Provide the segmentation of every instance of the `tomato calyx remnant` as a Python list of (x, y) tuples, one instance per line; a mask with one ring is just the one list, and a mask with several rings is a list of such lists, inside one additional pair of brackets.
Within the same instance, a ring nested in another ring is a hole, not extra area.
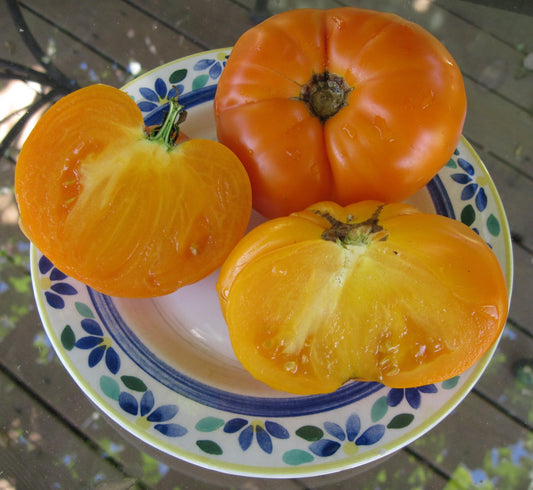
[(184, 106), (178, 103), (177, 97), (173, 97), (169, 99), (169, 109), (165, 113), (163, 121), (160, 125), (153, 128), (148, 135), (148, 140), (164, 144), (169, 151), (177, 142), (180, 132), (180, 126), (185, 120), (187, 116)]
[(323, 123), (329, 118), (333, 116), (343, 107), (347, 104), (348, 95), (352, 89), (341, 76), (330, 73), (326, 70), (323, 74), (313, 74), (309, 82), (302, 86), (299, 98), (307, 105), (311, 113)]
[(352, 222), (349, 216), (347, 222), (340, 221), (327, 212), (314, 211), (316, 214), (324, 218), (330, 223), (331, 227), (325, 230), (321, 235), (322, 239), (334, 242), (342, 246), (347, 247), (351, 245), (368, 245), (374, 241), (385, 241), (388, 237), (388, 232), (378, 223), (379, 219), (379, 215), (384, 207), (381, 204), (374, 212), (371, 217), (361, 222)]

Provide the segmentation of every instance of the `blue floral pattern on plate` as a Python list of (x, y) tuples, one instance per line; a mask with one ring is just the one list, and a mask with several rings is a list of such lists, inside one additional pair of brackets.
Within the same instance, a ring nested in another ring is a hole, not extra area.
[[(260, 397), (241, 397), (217, 387), (206, 386), (196, 381), (193, 375), (181, 376), (178, 381), (188, 388), (209, 389), (222, 400), (217, 406), (205, 402), (209, 397), (190, 396), (186, 389), (180, 391), (168, 380), (167, 365), (159, 358), (156, 350), (125, 341), (135, 333), (127, 329), (118, 337), (116, 322), (128, 323), (121, 306), (112, 298), (105, 297), (111, 307), (107, 310), (101, 309), (94, 292), (57, 269), (32, 246), (32, 274), (38, 307), (48, 336), (68, 371), (90, 398), (117, 423), (137, 437), (177, 457), (208, 468), (242, 475), (299, 477), (322, 474), (364, 464), (401, 448), (440, 421), (463, 399), (480, 376), (490, 357), (490, 353), (473, 368), (460, 376), (437, 384), (402, 390), (364, 383), (349, 385), (338, 394), (314, 398), (299, 397), (271, 399), (261, 408)], [(510, 281), (512, 265), (509, 232), (504, 211), (489, 175), (468, 143), (463, 139), (449, 162), (423, 192), (422, 202), (431, 202), (435, 212), (458, 218), (476, 230), (494, 249)], [(215, 133), (210, 119), (198, 121), (194, 117), (205, 118), (216, 91), (216, 85), (231, 50), (225, 49), (202, 53), (167, 64), (141, 77), (124, 88), (137, 103), (147, 125), (159, 123), (169, 98), (177, 94), (189, 113), (189, 120), (213, 137)], [(291, 413), (291, 403), (314, 406), (313, 410), (299, 414)], [(159, 371), (152, 371), (146, 366), (150, 363), (157, 365)], [(251, 402), (238, 407), (235, 400)]]

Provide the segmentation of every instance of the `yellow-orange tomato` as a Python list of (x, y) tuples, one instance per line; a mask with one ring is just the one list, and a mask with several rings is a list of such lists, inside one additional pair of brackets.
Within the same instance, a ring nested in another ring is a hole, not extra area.
[(450, 158), (460, 137), (466, 113), (466, 99), (462, 75), (457, 65), (442, 43), (421, 27), (391, 14), (348, 7), (328, 10), (300, 9), (275, 15), (244, 33), (233, 48), (219, 82), (215, 98), (215, 111), (218, 139), (237, 154), (247, 169), (252, 183), (254, 208), (267, 217), (283, 216), (323, 200), (332, 200), (344, 205), (366, 199), (374, 199), (391, 202), (403, 201), (425, 185)]
[(471, 367), (497, 340), (506, 320), (508, 304), (506, 283), (496, 256), (476, 233), (460, 222), (441, 216), (422, 213), (407, 204), (384, 204), (374, 201), (364, 201), (344, 208), (330, 202), (319, 203), (301, 212), (266, 222), (249, 232), (234, 249), (221, 269), (217, 289), (235, 353), (242, 364), (253, 376), (278, 390), (299, 394), (329, 393), (351, 379), (381, 382), (392, 387), (413, 387), (447, 380)]
[[(219, 267), (229, 252), (245, 231), (251, 210), (251, 188), (246, 172), (237, 157), (220, 143), (208, 140), (190, 139), (174, 146), (172, 134), (176, 129), (171, 117), (161, 128), (160, 138), (150, 139), (145, 132), (141, 112), (129, 95), (118, 89), (103, 85), (94, 85), (79, 90), (61, 99), (43, 115), (24, 144), (16, 165), (15, 188), (23, 229), (31, 241), (63, 272), (103, 293), (116, 296), (147, 297), (167, 294), (182, 286), (198, 281)], [(171, 112), (179, 111), (176, 101), (171, 101)]]

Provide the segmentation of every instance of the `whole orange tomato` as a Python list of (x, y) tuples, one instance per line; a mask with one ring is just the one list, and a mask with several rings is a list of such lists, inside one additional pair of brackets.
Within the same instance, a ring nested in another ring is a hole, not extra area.
[(215, 98), (215, 113), (219, 140), (235, 152), (244, 164), (251, 178), (254, 208), (267, 217), (283, 216), (322, 200), (333, 200), (344, 205), (366, 199), (375, 199), (389, 202), (402, 201), (424, 186), (450, 158), (460, 137), (466, 113), (466, 100), (462, 76), (456, 63), (443, 45), (426, 30), (395, 15), (348, 7), (328, 10), (300, 9), (275, 15), (242, 35), (231, 53), (220, 79)]
[(21, 225), (30, 240), (63, 272), (103, 293), (116, 296), (145, 297), (167, 294), (182, 286), (198, 281), (219, 267), (231, 249), (245, 232), (251, 210), (251, 188), (246, 172), (238, 158), (219, 142), (191, 139), (175, 145), (180, 140), (176, 120), (181, 107), (172, 99), (167, 120), (149, 137), (145, 132), (142, 114), (130, 96), (121, 90), (106, 85), (94, 85), (79, 90), (61, 99), (43, 115), (24, 144), (16, 165), (15, 190), (20, 211)]
[(508, 304), (506, 282), (496, 256), (476, 233), (460, 222), (438, 215), (425, 214), (406, 204), (384, 204), (373, 200), (343, 207), (331, 202), (318, 203), (301, 212), (268, 221), (249, 232), (229, 255), (220, 272), (217, 289), (235, 354), (242, 364), (252, 375), (275, 389), (303, 395), (330, 392), (352, 379), (381, 382), (391, 387), (414, 387), (446, 380), (470, 368), (497, 341), (506, 320)]

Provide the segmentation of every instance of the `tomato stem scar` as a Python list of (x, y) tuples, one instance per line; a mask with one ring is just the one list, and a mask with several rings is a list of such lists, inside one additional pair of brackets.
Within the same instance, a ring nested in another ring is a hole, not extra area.
[(379, 205), (370, 218), (360, 222), (350, 223), (353, 217), (349, 217), (346, 223), (338, 220), (327, 212), (313, 211), (318, 215), (324, 218), (330, 223), (331, 227), (322, 232), (321, 237), (325, 240), (332, 241), (343, 246), (356, 245), (367, 245), (375, 240), (383, 241), (387, 239), (388, 235), (387, 231), (378, 223), (380, 213), (385, 205)]
[(335, 115), (340, 109), (346, 105), (348, 96), (352, 89), (341, 76), (330, 73), (326, 70), (323, 74), (314, 74), (308, 82), (302, 86), (299, 98), (307, 105), (311, 113), (318, 118), (323, 123), (329, 118)]

